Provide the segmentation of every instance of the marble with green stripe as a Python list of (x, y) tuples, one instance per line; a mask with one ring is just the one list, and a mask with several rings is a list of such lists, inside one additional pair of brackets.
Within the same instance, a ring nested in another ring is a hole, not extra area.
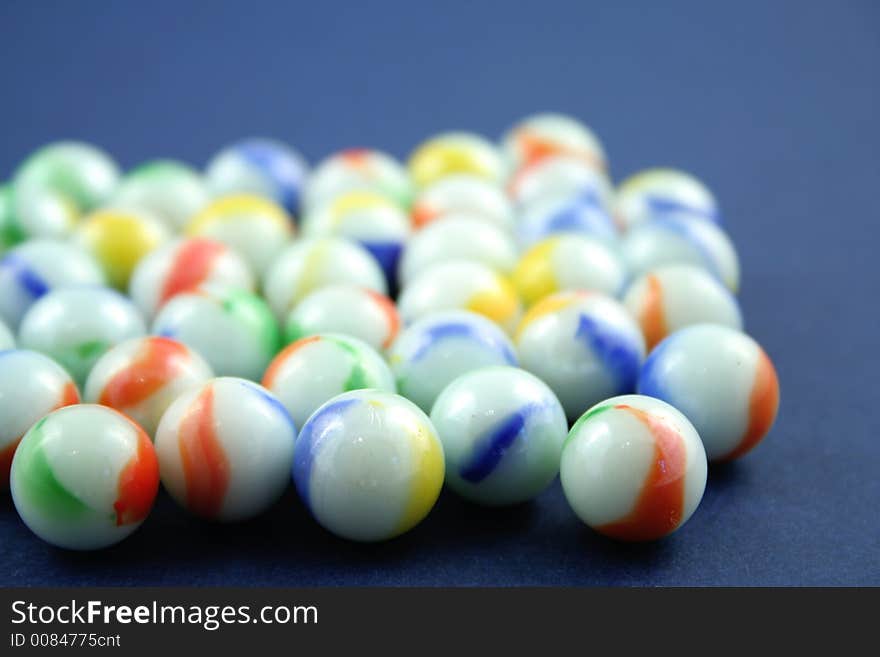
[(83, 385), (96, 361), (112, 347), (129, 339), (143, 336), (146, 332), (146, 325), (140, 312), (130, 299), (110, 289), (96, 286), (73, 286), (58, 288), (47, 293), (31, 306), (24, 317), (19, 330), (19, 346), (48, 355), (65, 367), (77, 383)]
[(92, 512), (86, 505), (58, 481), (49, 463), (44, 446), (46, 438), (43, 428), (47, 418), (43, 418), (32, 427), (16, 451), (16, 469), (19, 474), (18, 486), (20, 491), (26, 489), (26, 493), (31, 503), (38, 507), (49, 517), (56, 521), (69, 521)]
[(33, 237), (60, 237), (69, 233), (80, 216), (109, 200), (119, 181), (120, 169), (111, 157), (101, 150), (85, 143), (72, 141), (61, 141), (44, 146), (28, 157), (15, 174), (14, 182), (16, 215), (21, 226), (27, 234)]
[(102, 548), (122, 540), (139, 526), (148, 512), (158, 488), (158, 471), (152, 445), (136, 424), (118, 412), (99, 405), (77, 404), (53, 411), (35, 423), (22, 438), (14, 457), (10, 474), (10, 489), (15, 507), (24, 523), (40, 538), (58, 547), (81, 550)]
[(280, 329), (274, 316), (266, 303), (258, 296), (248, 291), (229, 288), (222, 297), (222, 306), (225, 311), (235, 317), (244, 325), (250, 328), (267, 354), (273, 355), (278, 352), (282, 342)]
[(178, 295), (163, 306), (153, 322), (152, 330), (154, 334), (179, 340), (199, 353), (209, 364), (217, 376), (232, 376), (258, 381), (281, 346), (281, 332), (275, 317), (265, 302), (255, 294), (228, 286), (209, 283), (192, 292)]

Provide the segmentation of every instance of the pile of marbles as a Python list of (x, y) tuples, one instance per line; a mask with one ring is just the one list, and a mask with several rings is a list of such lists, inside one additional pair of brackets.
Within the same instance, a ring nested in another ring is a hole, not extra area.
[(0, 194), (0, 477), (24, 523), (44, 541), (70, 549), (97, 549), (124, 539), (147, 518), (161, 482), (175, 502), (197, 517), (230, 522), (251, 518), (274, 505), (291, 483), (318, 523), (338, 536), (361, 541), (387, 540), (416, 526), (433, 508), (443, 486), (482, 506), (518, 505), (537, 496), (559, 476), (566, 499), (577, 516), (596, 531), (619, 540), (656, 540), (676, 530), (695, 512), (705, 489), (708, 462), (739, 458), (760, 442), (775, 421), (779, 392), (774, 367), (760, 346), (745, 333), (737, 298), (738, 260), (713, 194), (695, 177), (674, 169), (650, 169), (613, 186), (603, 145), (587, 127), (572, 117), (543, 113), (518, 122), (497, 144), (471, 132), (437, 134), (417, 147), (404, 165), (378, 150), (352, 149), (331, 155), (312, 169), (300, 154), (280, 141), (249, 138), (221, 150), (202, 171), (173, 160), (153, 161), (123, 173), (109, 155), (86, 143), (64, 142), (47, 145), (24, 160)]

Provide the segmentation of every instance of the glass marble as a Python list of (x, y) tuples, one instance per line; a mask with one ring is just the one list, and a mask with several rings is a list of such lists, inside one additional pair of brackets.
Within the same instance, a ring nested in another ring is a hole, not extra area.
[(498, 185), (473, 175), (458, 174), (444, 177), (421, 190), (416, 197), (411, 210), (412, 223), (415, 229), (422, 228), (435, 220), (448, 214), (465, 214), (495, 226), (512, 234), (515, 224), (514, 212), (509, 200), (504, 192)]
[(445, 311), (431, 314), (415, 322), (404, 330), (393, 344), (387, 356), (394, 375), (398, 392), (429, 413), (438, 395), (446, 386), (459, 376), (483, 367), (508, 365), (517, 366), (517, 358), (511, 341), (499, 327), (478, 314), (464, 311)]
[(284, 326), (285, 340), (291, 342), (307, 336), (322, 333), (339, 333), (360, 339), (378, 351), (387, 349), (396, 337), (400, 327), (400, 319), (396, 307), (390, 298), (372, 290), (349, 284), (340, 284), (323, 287), (306, 296), (289, 314)]
[(654, 219), (672, 214), (683, 214), (702, 218), (711, 222), (721, 223), (721, 216), (717, 201), (711, 191), (699, 180), (690, 174), (679, 170), (667, 168), (655, 168), (642, 171), (626, 179), (619, 185), (615, 200), (615, 212), (618, 220), (625, 231), (631, 229)]
[(626, 267), (618, 251), (599, 240), (575, 234), (561, 234), (548, 237), (537, 243), (522, 255), (513, 273), (512, 280), (523, 302), (528, 306), (553, 293), (570, 290), (591, 290), (614, 296), (618, 295), (623, 289), (628, 277)]
[(683, 414), (665, 402), (640, 395), (623, 395), (603, 401), (586, 412), (572, 427), (562, 452), (560, 474), (564, 494), (571, 507), (583, 522), (599, 533), (620, 541), (650, 541), (659, 539), (679, 529), (692, 515), (702, 499), (707, 479), (707, 458), (697, 431)]
[(560, 403), (549, 387), (532, 374), (514, 367), (490, 367), (470, 372), (456, 379), (445, 388), (433, 405), (430, 416), (443, 445), (446, 463), (446, 483), (456, 493), (477, 503), (493, 506), (516, 504), (532, 499), (549, 486), (558, 473), (562, 446), (568, 432), (567, 420)]
[(461, 213), (450, 213), (435, 221), (416, 233), (407, 244), (401, 257), (398, 275), (401, 286), (407, 285), (420, 273), (433, 265), (454, 260), (474, 261), (487, 265), (501, 274), (510, 274), (517, 261), (517, 247), (509, 233), (490, 223), (481, 221), (473, 215)]
[(146, 335), (146, 323), (137, 308), (128, 298), (111, 289), (97, 286), (81, 286), (57, 289), (45, 295), (32, 305), (22, 321), (19, 333), (19, 346), (46, 354), (65, 367), (78, 384), (83, 384), (92, 368), (99, 358), (112, 347), (129, 339)]
[(13, 331), (17, 331), (23, 316), (34, 302), (52, 290), (68, 286), (85, 285), (101, 285), (106, 281), (103, 271), (93, 257), (78, 246), (60, 240), (28, 240), (18, 245), (0, 257), (0, 317)]
[(242, 194), (222, 197), (212, 202), (190, 220), (185, 230), (186, 236), (208, 238), (224, 243), (243, 257), (253, 271), (260, 276), (266, 271), (293, 236), (294, 230), (290, 217), (282, 207), (259, 196)]
[(430, 420), (418, 407), (400, 396), (376, 390), (358, 390), (335, 397), (319, 408), (304, 425), (295, 446), (293, 477), (300, 498), (316, 520), (327, 530), (344, 538), (357, 541), (380, 541), (389, 539), (409, 531), (427, 516), (439, 496), (445, 473), (442, 445)]
[(22, 439), (13, 461), (10, 480), (13, 501), (22, 520), (40, 538), (55, 546), (77, 550), (99, 549), (118, 543), (137, 529), (150, 512), (159, 487), (159, 473), (155, 451), (150, 439), (136, 423), (114, 410), (98, 405), (82, 404), (62, 408), (51, 413), (35, 424)]
[(242, 256), (222, 242), (206, 238), (188, 238), (174, 240), (147, 255), (139, 262), (132, 275), (129, 286), (129, 295), (147, 318), (152, 318), (167, 301), (181, 293), (190, 292), (205, 284), (215, 284), (254, 292), (256, 285), (255, 276)]
[(727, 461), (742, 457), (762, 441), (774, 425), (779, 405), (779, 383), (773, 363), (755, 340), (741, 331), (721, 325), (701, 324), (684, 328), (672, 334), (657, 345), (643, 365), (638, 380), (638, 393), (665, 400), (684, 413), (698, 430), (709, 459), (713, 461)]
[(547, 296), (529, 309), (516, 332), (515, 342), (521, 365), (544, 381), (558, 396), (570, 421), (574, 421), (588, 408), (606, 397), (634, 392), (640, 367), (645, 356), (645, 343), (639, 326), (619, 302), (598, 292), (568, 291)]
[(207, 283), (193, 291), (177, 295), (162, 307), (152, 325), (152, 333), (178, 340), (198, 352), (208, 363), (216, 375), (238, 377), (258, 381), (281, 345), (280, 329), (276, 320), (266, 303), (257, 295), (243, 290)]
[(165, 224), (143, 210), (106, 208), (96, 211), (84, 218), (76, 230), (73, 238), (74, 242), (92, 255), (102, 268), (109, 284), (121, 290), (126, 290), (132, 273), (141, 259), (170, 239), (171, 235)]
[(87, 379), (84, 388), (84, 401), (114, 408), (137, 422), (151, 437), (155, 437), (156, 430), (163, 413), (179, 395), (213, 377), (213, 371), (202, 357), (184, 344), (169, 338), (154, 336), (131, 339), (110, 349), (96, 362)]
[(141, 208), (162, 221), (172, 233), (177, 233), (183, 230), (190, 219), (208, 203), (210, 197), (201, 174), (188, 165), (174, 160), (155, 160), (139, 165), (124, 176), (112, 197), (111, 205), (122, 207)]
[(370, 191), (381, 195), (404, 209), (410, 208), (412, 200), (413, 190), (407, 173), (403, 166), (392, 157), (382, 151), (360, 148), (353, 148), (338, 152), (325, 159), (314, 169), (306, 182), (304, 193), (304, 205), (306, 212), (317, 207), (338, 196), (353, 191)]
[(411, 230), (409, 216), (396, 204), (377, 192), (356, 190), (336, 196), (305, 215), (302, 222), (302, 232), (305, 237), (317, 238), (328, 237), (340, 237), (349, 239), (359, 244), (371, 254), (382, 268), (389, 287), (396, 281), (398, 264), (401, 253), (409, 237)]
[(79, 403), (80, 399), (77, 387), (67, 371), (49, 357), (33, 351), (4, 348), (0, 353), (0, 491), (8, 489), (10, 469), (17, 446), (28, 429), (41, 418), (57, 408)]
[(303, 338), (286, 347), (272, 362), (263, 377), (262, 384), (276, 395), (291, 415), (298, 426), (303, 426), (311, 414), (326, 401), (342, 393), (358, 389), (371, 388), (395, 393), (394, 377), (380, 354), (366, 343), (356, 338), (340, 334), (324, 333)]
[(14, 181), (15, 214), (23, 231), (31, 238), (59, 238), (71, 233), (81, 217), (103, 204), (111, 197), (117, 186), (121, 174), (117, 165), (104, 151), (88, 144), (72, 141), (64, 141), (46, 145), (28, 157), (15, 174)]
[(547, 237), (560, 233), (573, 233), (602, 240), (611, 245), (617, 244), (619, 234), (611, 214), (594, 193), (587, 191), (542, 196), (522, 208), (518, 216), (516, 236), (521, 248), (527, 248)]
[(511, 198), (518, 207), (522, 208), (542, 198), (546, 198), (577, 194), (589, 194), (595, 197), (603, 208), (612, 208), (613, 189), (606, 174), (584, 163), (581, 159), (568, 155), (555, 155), (537, 161), (520, 169), (508, 182), (508, 192)]
[(671, 333), (690, 325), (702, 323), (718, 324), (741, 330), (743, 326), (742, 315), (736, 298), (715, 278), (703, 269), (693, 265), (666, 265), (653, 270), (635, 279), (628, 287), (623, 297), (623, 303), (640, 324), (649, 350)]
[(466, 174), (475, 176), (496, 184), (502, 184), (504, 176), (504, 166), (502, 158), (494, 145), (482, 136), (467, 132), (446, 132), (430, 138), (418, 146), (410, 157), (407, 165), (410, 176), (417, 188), (423, 188), (444, 177), (455, 174)]
[(638, 276), (663, 265), (678, 263), (698, 265), (711, 273), (734, 293), (738, 290), (740, 273), (738, 257), (733, 244), (725, 232), (715, 224), (695, 216), (684, 214), (671, 214), (640, 225), (627, 232), (621, 243), (621, 250), (632, 275)]
[(398, 299), (398, 309), (404, 323), (408, 324), (438, 311), (459, 309), (473, 311), (486, 317), (511, 333), (522, 315), (522, 307), (515, 289), (508, 279), (484, 264), (465, 260), (453, 260), (430, 266), (417, 275), (411, 282), (404, 287)]
[(523, 167), (554, 155), (565, 155), (577, 157), (593, 168), (603, 171), (607, 170), (607, 159), (605, 149), (594, 132), (575, 118), (562, 114), (549, 112), (532, 115), (520, 121), (504, 135), (501, 146), (509, 171), (514, 172)]
[(163, 486), (180, 506), (199, 517), (226, 522), (242, 521), (262, 513), (279, 499), (289, 485), (296, 433), (294, 422), (278, 399), (263, 387), (240, 378), (225, 377), (210, 380), (187, 390), (174, 401), (163, 416), (156, 434), (156, 449)]
[(279, 320), (283, 321), (294, 307), (309, 294), (330, 284), (353, 284), (373, 290), (381, 294), (387, 294), (388, 290), (383, 272), (376, 260), (360, 245), (342, 238), (301, 239), (282, 251), (267, 272), (263, 281), (263, 293)]
[(15, 214), (13, 195), (13, 190), (11, 184), (0, 184), (0, 255), (17, 244), (23, 241), (26, 237)]
[(294, 216), (298, 216), (303, 188), (308, 174), (308, 164), (301, 154), (281, 141), (263, 138), (246, 138), (226, 147), (213, 157), (206, 167), (205, 177), (209, 191), (215, 197), (231, 195), (255, 195), (272, 201)]

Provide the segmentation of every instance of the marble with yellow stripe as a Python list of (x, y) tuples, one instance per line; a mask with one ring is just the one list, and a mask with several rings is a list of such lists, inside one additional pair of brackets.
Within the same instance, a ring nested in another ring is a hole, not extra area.
[(428, 267), (416, 276), (403, 290), (398, 300), (398, 310), (405, 325), (435, 312), (446, 310), (468, 310), (487, 317), (508, 332), (512, 332), (520, 318), (522, 310), (520, 300), (513, 286), (507, 278), (482, 263), (462, 260), (453, 260)]
[(408, 170), (412, 180), (418, 188), (422, 188), (444, 177), (455, 174), (470, 174), (495, 183), (502, 182), (504, 175), (504, 165), (501, 157), (494, 145), (480, 135), (464, 132), (447, 132), (435, 136), (422, 143), (411, 156), (408, 163)]
[(445, 462), (442, 445), (430, 419), (411, 402), (397, 395), (373, 390), (357, 390), (337, 396), (318, 409), (304, 425), (295, 446), (293, 476), (300, 497), (320, 524), (336, 535), (356, 541), (378, 541), (390, 539), (411, 529), (424, 519), (437, 501), (445, 475)]
[(526, 304), (530, 305), (551, 294), (566, 290), (591, 290), (614, 296), (620, 293), (626, 281), (627, 271), (622, 259), (615, 249), (598, 240), (574, 234), (561, 234), (544, 239), (533, 246), (521, 257), (513, 274), (513, 281), (520, 296)]

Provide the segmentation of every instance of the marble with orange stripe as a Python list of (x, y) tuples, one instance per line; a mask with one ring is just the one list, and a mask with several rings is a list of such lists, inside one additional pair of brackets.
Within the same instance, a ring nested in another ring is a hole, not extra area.
[(716, 279), (702, 268), (687, 264), (671, 264), (654, 269), (634, 280), (628, 287), (623, 297), (623, 303), (638, 320), (644, 334), (649, 351), (669, 334), (690, 325), (702, 323), (713, 323), (741, 330), (743, 325), (742, 315), (736, 298)]
[(665, 402), (641, 395), (625, 395), (601, 402), (586, 412), (573, 426), (563, 448), (560, 473), (564, 494), (575, 513), (590, 527), (611, 538), (626, 541), (646, 541), (659, 539), (679, 529), (694, 513), (703, 495), (707, 474), (707, 459), (697, 431), (683, 414)]
[(89, 375), (84, 388), (84, 396), (86, 401), (114, 408), (135, 420), (150, 436), (154, 435), (160, 419), (167, 408), (180, 394), (212, 377), (213, 371), (206, 361), (196, 352), (182, 343), (172, 339), (158, 336), (148, 336), (127, 341), (111, 349), (98, 360)]
[(440, 218), (451, 214), (467, 216), (476, 222), (488, 223), (511, 234), (514, 230), (516, 223), (513, 209), (510, 200), (499, 186), (477, 176), (465, 174), (456, 174), (443, 177), (420, 191), (414, 201), (411, 211), (413, 227), (416, 231)]
[(603, 145), (592, 130), (574, 117), (556, 113), (544, 113), (528, 116), (521, 120), (506, 133), (502, 140), (502, 150), (506, 158), (509, 170), (513, 171), (552, 156), (563, 154), (573, 156), (583, 160), (589, 166), (603, 171), (607, 169), (607, 158)]
[(185, 233), (188, 237), (203, 237), (221, 242), (240, 254), (257, 275), (263, 274), (294, 234), (294, 224), (284, 208), (270, 200), (254, 194), (235, 194), (217, 198), (195, 215), (186, 226)]
[(176, 296), (196, 290), (200, 285), (213, 284), (251, 291), (256, 287), (255, 278), (249, 266), (239, 254), (226, 245), (216, 240), (198, 237), (176, 240), (154, 251), (141, 260), (133, 272), (128, 293), (147, 318), (153, 318), (163, 305)]
[(263, 387), (243, 379), (224, 377), (210, 380), (185, 392), (171, 405), (163, 417), (156, 434), (156, 447), (163, 484), (178, 504), (198, 516), (229, 522), (244, 520), (262, 513), (282, 495), (288, 484), (296, 431), (293, 420), (278, 399)]

